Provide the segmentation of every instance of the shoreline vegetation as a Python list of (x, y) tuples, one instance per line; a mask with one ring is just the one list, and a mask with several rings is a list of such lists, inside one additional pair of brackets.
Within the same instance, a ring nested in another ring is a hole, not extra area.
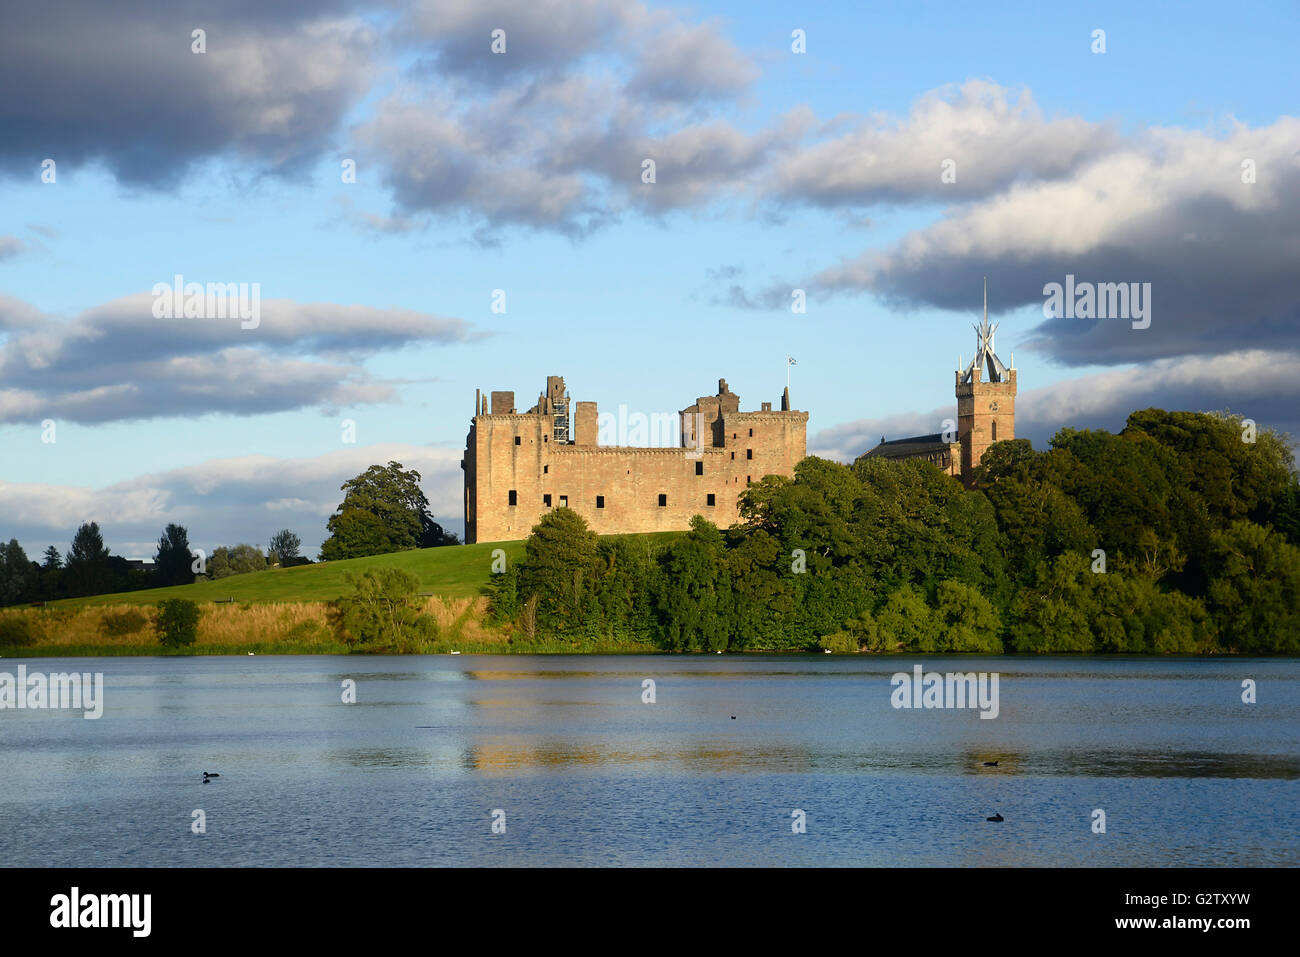
[(970, 489), (926, 462), (860, 458), (852, 467), (808, 456), (789, 478), (767, 475), (740, 495), (740, 523), (723, 530), (697, 515), (689, 531), (598, 536), (568, 507), (549, 511), (524, 541), (426, 547), (247, 573), (182, 585), (0, 609), (0, 657), (202, 654), (767, 652), (824, 654), (1294, 656), (1300, 653), (1300, 487), (1289, 440), (1234, 415), (1147, 410), (1134, 413), (1121, 433), (1062, 429), (1043, 452), (1023, 440), (1000, 441), (986, 452)]
[[(202, 607), (195, 643), (172, 651), (161, 645), (154, 631), (158, 615), (156, 606), (144, 604), (85, 604), (79, 607), (54, 605), (39, 609), (8, 609), (0, 612), (0, 617), (24, 617), (31, 625), (31, 644), (0, 646), (3, 658), (210, 655), (302, 655), (347, 654), (362, 650), (338, 637), (330, 623), (331, 603), (318, 601), (208, 604)], [(445, 654), (454, 650), (467, 654), (544, 653), (649, 653), (659, 650), (648, 644), (614, 641), (576, 642), (544, 639), (528, 646), (510, 643), (508, 632), (485, 623), (487, 598), (425, 596), (417, 610), (436, 621), (436, 635), (428, 640), (413, 642), (398, 653)], [(374, 651), (390, 652), (396, 649), (375, 647)]]

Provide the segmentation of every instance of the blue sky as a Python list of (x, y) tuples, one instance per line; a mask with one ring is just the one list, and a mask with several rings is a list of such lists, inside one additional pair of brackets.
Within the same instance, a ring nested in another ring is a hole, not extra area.
[[(17, 536), (31, 554), (68, 542), (79, 520), (98, 519), (116, 552), (146, 558), (164, 523), (182, 521), (197, 546), (265, 541), (286, 524), (316, 547), (342, 480), (390, 454), (423, 470), (436, 517), (460, 531), (459, 459), (476, 389), (510, 389), (525, 408), (550, 374), (564, 374), (573, 397), (647, 412), (678, 410), (726, 379), (747, 408), (779, 398), (790, 354), (795, 407), (809, 410), (810, 450), (848, 461), (880, 436), (939, 430), (959, 353), (970, 359), (985, 274), (1002, 356), (1016, 351), (1022, 433), (1042, 445), (1059, 426), (1120, 428), (1128, 411), (1147, 406), (1228, 408), (1294, 432), (1300, 288), (1284, 264), (1297, 247), (1300, 164), (1295, 108), (1296, 6), (1281, 4), (906, 5), (721, 3), (666, 7), (616, 0), (529, 5), (488, 2), (337, 3), (205, 7), (138, 2), (110, 20), (73, 1), (26, 14), (0, 45), (0, 268), (0, 537)], [(156, 355), (152, 321), (146, 310), (150, 287), (179, 273), (194, 282), (260, 282), (264, 327)], [(1069, 270), (1096, 281), (1153, 281), (1152, 329), (1045, 327), (1038, 288)], [(209, 61), (189, 52), (189, 27), (206, 24)], [(938, 165), (952, 153), (958, 182), (945, 192)], [(490, 26), (507, 29), (507, 53), (489, 53)], [(658, 156), (657, 183), (640, 183), (641, 158)], [(789, 311), (791, 288), (808, 290), (807, 314)], [(1258, 183), (1239, 182), (1241, 158), (1259, 163)], [(341, 419), (356, 421), (357, 445), (341, 444)], [(342, 159), (357, 160), (357, 183), (340, 182)], [(44, 157), (57, 161), (56, 183), (39, 178)], [(806, 31), (807, 53), (791, 53), (793, 29)], [(491, 312), (493, 289), (506, 291), (506, 314)], [(120, 402), (124, 383), (144, 394), (143, 403)], [(57, 422), (57, 442), (41, 442), (44, 420)], [(1091, 52), (1096, 28), (1106, 30), (1106, 53)]]

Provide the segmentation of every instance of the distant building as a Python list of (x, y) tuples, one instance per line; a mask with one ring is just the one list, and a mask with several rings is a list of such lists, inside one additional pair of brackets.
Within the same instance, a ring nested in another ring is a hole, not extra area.
[(868, 451), (863, 457), (882, 458), (890, 460), (898, 460), (918, 458), (925, 460), (951, 475), (960, 477), (961, 446), (959, 442), (945, 442), (943, 433), (936, 433), (931, 435), (917, 436), (886, 441), (883, 435), (878, 446)]
[(1017, 392), (1016, 371), (1013, 365), (1008, 367), (995, 353), (994, 340), (997, 324), (990, 327), (987, 312), (987, 288), (982, 322), (977, 328), (977, 351), (970, 364), (956, 371), (955, 394), (957, 401), (956, 435), (941, 433), (884, 441), (861, 456), (891, 459), (921, 458), (958, 477), (968, 486), (972, 483), (974, 471), (990, 444), (1015, 438), (1015, 401)]
[(517, 411), (513, 392), (492, 391), (490, 413), (487, 395), (478, 391), (462, 464), (464, 472), (466, 543), (523, 539), (549, 510), (567, 506), (582, 515), (594, 531), (601, 534), (687, 529), (692, 516), (701, 515), (723, 528), (739, 520), (737, 501), (743, 488), (769, 474), (792, 476), (795, 465), (805, 457), (807, 412), (791, 410), (787, 386), (778, 412), (766, 401), (758, 411), (740, 412), (738, 396), (720, 379), (717, 395), (702, 397), (678, 414), (680, 445), (673, 448), (599, 444), (599, 419), (596, 402), (571, 402), (562, 376), (549, 376), (537, 402), (526, 412)]

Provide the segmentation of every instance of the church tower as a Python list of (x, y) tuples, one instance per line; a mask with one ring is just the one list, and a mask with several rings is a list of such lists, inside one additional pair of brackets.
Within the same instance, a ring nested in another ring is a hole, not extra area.
[(958, 409), (957, 425), (961, 456), (960, 472), (963, 483), (969, 487), (973, 480), (973, 471), (987, 448), (996, 442), (1013, 439), (1015, 435), (1015, 400), (1017, 388), (1013, 356), (1012, 367), (1006, 366), (995, 353), (994, 340), (997, 324), (990, 327), (987, 312), (987, 280), (985, 280), (983, 321), (975, 329), (977, 333), (977, 347), (975, 357), (967, 367), (957, 369), (955, 391)]

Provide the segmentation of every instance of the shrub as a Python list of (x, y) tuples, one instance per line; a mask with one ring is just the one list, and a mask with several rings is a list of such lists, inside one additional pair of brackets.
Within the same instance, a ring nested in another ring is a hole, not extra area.
[(367, 650), (388, 649), (402, 651), (421, 643), (435, 640), (438, 632), (436, 620), (422, 612), (423, 601), (418, 594), (419, 582), (417, 577), (399, 568), (381, 567), (358, 574), (349, 574), (347, 578), (355, 593), (341, 598), (334, 604), (333, 621), (340, 639), (351, 645), (368, 646)]
[(933, 653), (937, 646), (940, 626), (936, 616), (918, 589), (908, 583), (893, 592), (876, 618), (879, 631), (879, 639), (887, 649), (898, 648), (907, 652), (922, 653)]
[(2, 616), (0, 620), (0, 646), (24, 646), (33, 644), (35, 640), (32, 634), (30, 623), (25, 617), (13, 616)]
[(1004, 649), (998, 635), (1002, 625), (993, 606), (979, 591), (971, 586), (956, 580), (945, 580), (939, 584), (937, 593), (938, 613), (942, 629), (937, 650), (945, 652), (968, 653), (1002, 653)]
[(197, 603), (186, 599), (168, 599), (159, 603), (155, 629), (165, 647), (179, 647), (191, 645), (196, 641), (200, 611)]
[(148, 624), (148, 619), (143, 613), (136, 609), (127, 609), (120, 612), (109, 612), (104, 615), (101, 622), (101, 631), (107, 637), (121, 637), (139, 632)]
[(855, 653), (859, 651), (859, 645), (857, 636), (844, 631), (839, 631), (821, 638), (818, 643), (821, 648), (838, 654)]
[(302, 621), (291, 627), (282, 640), (287, 644), (298, 645), (319, 645), (328, 643), (335, 637), (330, 629), (324, 624), (318, 621)]

